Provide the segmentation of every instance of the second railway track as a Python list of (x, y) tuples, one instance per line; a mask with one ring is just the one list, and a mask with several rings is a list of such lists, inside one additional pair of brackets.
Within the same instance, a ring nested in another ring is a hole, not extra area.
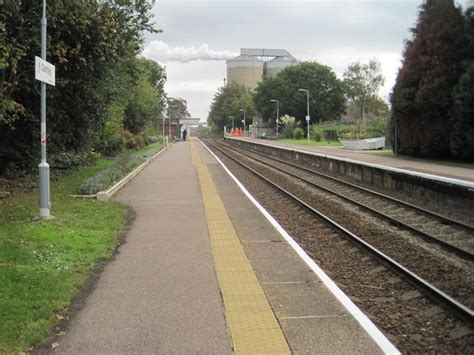
[[(330, 221), (333, 227), (346, 234), (352, 234), (351, 238), (361, 246), (379, 259), (383, 264), (387, 265), (415, 285), (434, 300), (459, 316), (472, 326), (474, 313), (471, 308), (473, 303), (472, 294), (472, 274), (469, 270), (469, 265), (465, 269), (446, 264), (439, 265), (439, 261), (416, 248), (409, 249), (408, 245), (399, 245), (402, 250), (396, 250), (396, 245), (400, 241), (395, 241), (395, 251), (393, 243), (390, 247), (383, 246), (384, 242), (378, 244), (387, 249), (390, 256), (386, 255), (371, 244), (374, 239), (373, 236), (368, 238), (359, 238), (337, 222)], [(247, 164), (258, 164), (262, 167), (262, 162), (250, 162), (251, 157), (244, 157), (242, 153), (225, 151), (231, 148), (220, 145), (220, 147), (213, 146), (247, 169), (251, 169), (254, 174), (259, 174), (259, 178), (268, 179), (263, 175), (267, 175), (274, 167), (265, 166), (266, 172), (262, 174), (262, 169), (258, 172)], [(311, 205), (311, 198), (305, 198), (305, 191), (295, 192), (286, 192), (308, 209), (314, 209)], [(282, 177), (277, 178), (273, 175), (272, 182), (274, 188), (279, 188), (278, 183), (282, 181)], [(318, 211), (312, 213), (319, 214), (319, 218), (331, 220)], [(430, 276), (432, 280), (428, 281), (423, 277), (419, 276), (421, 270), (421, 275)], [(416, 268), (412, 271), (404, 265), (406, 263)], [(404, 258), (399, 256), (411, 253), (414, 254)], [(231, 154), (238, 154), (239, 158), (232, 157)], [(385, 232), (385, 237), (392, 232)], [(246, 164), (242, 160), (247, 159)]]

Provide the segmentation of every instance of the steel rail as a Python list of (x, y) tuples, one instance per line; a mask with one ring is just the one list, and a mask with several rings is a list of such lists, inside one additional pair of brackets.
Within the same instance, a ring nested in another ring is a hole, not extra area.
[[(426, 241), (438, 244), (445, 249), (469, 261), (474, 261), (474, 254), (450, 243), (442, 240), (437, 237), (430, 234), (387, 214), (382, 212), (363, 203), (323, 186), (321, 186), (305, 178), (281, 168), (280, 168), (262, 160), (252, 157), (256, 161), (286, 174), (312, 186), (350, 202), (388, 221), (394, 225), (402, 227), (421, 236)], [(315, 172), (308, 169), (296, 166), (291, 163), (278, 160), (280, 159), (271, 158), (244, 148), (246, 150), (269, 159), (291, 166), (296, 167), (304, 171), (312, 173)], [(235, 147), (225, 145), (231, 149), (235, 149)], [(356, 184), (350, 187), (357, 187)], [(383, 195), (381, 196), (385, 197), (387, 196)]]
[[(437, 213), (407, 202), (360, 186), (337, 178), (287, 161), (271, 156), (266, 155), (248, 148), (240, 147), (239, 148), (261, 156), (281, 163), (286, 164), (304, 171), (321, 176), (328, 179), (368, 193), (394, 202), (409, 208), (414, 209), (427, 215), (435, 217), (442, 221), (443, 223), (456, 226), (474, 234), (474, 226), (466, 223)], [(228, 145), (229, 147), (233, 146)]]
[(422, 291), (435, 302), (442, 305), (454, 314), (459, 318), (471, 324), (474, 322), (474, 311), (417, 275), (384, 253), (374, 247), (336, 222), (332, 220), (282, 187), (275, 183), (245, 164), (241, 162), (207, 140), (204, 141), (213, 147), (230, 159), (273, 187), (310, 212), (315, 215), (340, 232), (356, 245), (369, 253), (384, 265), (401, 276), (416, 288)]

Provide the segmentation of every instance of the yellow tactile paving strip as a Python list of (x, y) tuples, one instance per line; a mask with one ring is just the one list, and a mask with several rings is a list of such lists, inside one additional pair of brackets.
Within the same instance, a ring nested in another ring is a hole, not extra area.
[(192, 161), (198, 174), (208, 227), (211, 246), (215, 267), (225, 306), (227, 323), (230, 331), (235, 354), (291, 354), (289, 348), (281, 329), (247, 258), (231, 222), (207, 167), (200, 159), (193, 140), (191, 146)]

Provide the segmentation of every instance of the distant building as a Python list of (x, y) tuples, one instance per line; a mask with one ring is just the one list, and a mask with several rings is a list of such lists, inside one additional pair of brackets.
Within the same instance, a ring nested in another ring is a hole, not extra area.
[(287, 51), (283, 49), (249, 49), (243, 48), (240, 55), (233, 59), (227, 61), (227, 83), (236, 82), (251, 89), (255, 89), (258, 83), (262, 81), (264, 77), (276, 77), (279, 72), (288, 66), (297, 63), (297, 60)]

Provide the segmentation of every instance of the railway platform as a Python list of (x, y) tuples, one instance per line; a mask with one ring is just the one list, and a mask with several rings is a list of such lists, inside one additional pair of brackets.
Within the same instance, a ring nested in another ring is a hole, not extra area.
[(320, 269), (252, 197), (198, 141), (175, 143), (118, 193), (115, 199), (131, 206), (136, 211), (136, 217), (116, 258), (108, 264), (82, 309), (77, 312), (65, 334), (58, 341), (57, 353), (193, 353), (236, 354), (332, 353), (337, 354), (360, 353), (366, 354), (395, 353), (399, 352), (378, 329)]
[(470, 169), (431, 162), (423, 159), (399, 156), (395, 157), (387, 157), (375, 155), (373, 151), (363, 151), (349, 150), (336, 146), (327, 146), (311, 147), (298, 144), (293, 144), (284, 142), (242, 137), (232, 139), (247, 140), (264, 144), (268, 144), (280, 147), (300, 150), (339, 158), (352, 160), (360, 162), (364, 164), (371, 164), (383, 167), (394, 168), (411, 172), (443, 177), (470, 182), (474, 182), (474, 171)]

